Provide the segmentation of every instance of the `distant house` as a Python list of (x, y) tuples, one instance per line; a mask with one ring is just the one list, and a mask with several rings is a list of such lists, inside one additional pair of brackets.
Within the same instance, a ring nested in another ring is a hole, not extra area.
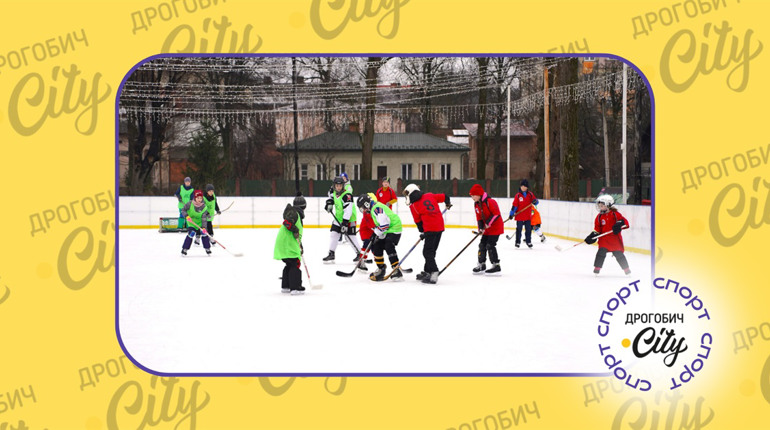
[[(537, 134), (519, 121), (511, 123), (510, 141), (511, 145), (511, 168), (510, 175), (512, 179), (530, 178), (534, 175), (537, 159)], [(486, 171), (486, 179), (505, 179), (507, 162), (507, 124), (503, 122), (501, 135), (498, 140), (494, 140), (494, 124), (486, 124), (485, 131), (485, 137), (487, 157)], [(463, 123), (469, 134), (469, 155), (468, 178), (478, 178), (478, 171), (476, 151), (478, 134), (478, 123)]]
[[(300, 173), (300, 179), (328, 180), (345, 171), (353, 180), (364, 179), (378, 179), (388, 175), (394, 183), (399, 178), (406, 180), (417, 180), (464, 179), (462, 169), (463, 159), (467, 157), (468, 147), (464, 145), (453, 143), (441, 138), (423, 133), (375, 133), (373, 147), (373, 178), (361, 178), (361, 148), (360, 133), (353, 131), (323, 133), (298, 142)], [(283, 155), (284, 171), (284, 179), (292, 179), (294, 175), (294, 145), (290, 144), (277, 148)]]

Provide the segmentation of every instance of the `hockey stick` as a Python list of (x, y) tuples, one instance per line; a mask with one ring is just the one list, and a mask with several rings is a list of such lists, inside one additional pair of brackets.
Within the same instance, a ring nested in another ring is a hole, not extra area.
[(476, 233), (472, 240), (463, 248), (439, 273), (439, 277), (460, 255), (480, 236), (481, 236), (481, 233), (477, 232)]
[(220, 213), (224, 212), (231, 208), (233, 206), (234, 202), (235, 201), (231, 202), (229, 206), (223, 210), (220, 211)]
[[(514, 217), (518, 215), (524, 211), (531, 206), (532, 206), (532, 203), (530, 203), (521, 210), (514, 214)], [(512, 239), (515, 235), (515, 234), (513, 235), (506, 235), (506, 239), (508, 240)], [(513, 217), (506, 220), (506, 222), (512, 219), (513, 219)]]
[[(234, 256), (235, 257), (242, 257), (244, 253), (235, 252), (235, 253), (227, 249), (219, 240), (215, 240), (215, 244), (219, 245), (221, 247), (230, 254)], [(190, 223), (203, 233), (201, 227), (197, 225), (194, 221), (190, 220), (187, 221)], [(210, 235), (206, 233), (205, 236), (209, 237), (211, 239)]]
[[(308, 268), (307, 267), (305, 260), (301, 254), (300, 257), (300, 261), (301, 259), (308, 279), (308, 282), (313, 290), (318, 290), (323, 288), (323, 285), (321, 284), (314, 285), (311, 280)], [(297, 242), (300, 247), (300, 251), (303, 248), (301, 242), (299, 238), (297, 238)]]
[[(564, 251), (571, 249), (579, 245), (586, 243), (585, 241), (581, 241), (579, 242), (566, 248), (562, 248), (561, 246), (557, 244), (554, 248), (561, 252)], [(595, 236), (595, 240), (601, 237), (609, 234), (614, 232), (610, 231)], [(621, 229), (625, 229), (629, 227), (625, 226)]]
[(358, 254), (361, 256), (361, 260), (357, 263), (355, 268), (349, 273), (338, 271), (336, 272), (337, 276), (346, 277), (352, 277), (359, 268), (360, 263), (361, 265), (361, 261), (365, 261), (367, 255), (373, 244), (376, 239), (372, 239), (364, 251), (365, 252)]

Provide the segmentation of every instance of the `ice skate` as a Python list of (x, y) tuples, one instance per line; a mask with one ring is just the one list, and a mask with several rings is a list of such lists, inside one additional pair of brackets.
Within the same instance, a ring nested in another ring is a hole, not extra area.
[(486, 271), (486, 267), (485, 263), (478, 263), (478, 265), (474, 268), (472, 270), (474, 275), (482, 275)]
[(399, 267), (399, 269), (395, 269), (394, 273), (390, 276), (390, 280), (391, 279), (395, 282), (402, 282), (404, 279), (403, 275), (400, 269)]
[(195, 245), (199, 246), (201, 243), (200, 235), (196, 235), (194, 242)]
[(329, 251), (329, 254), (324, 258), (323, 259), (324, 264), (333, 264), (335, 261), (335, 252), (333, 251)]
[(492, 263), (492, 267), (484, 272), (486, 275), (491, 276), (499, 276), (501, 275), (501, 271), (500, 264), (498, 263)]
[(182, 248), (184, 249), (181, 250), (181, 254), (184, 258), (184, 256), (187, 256), (187, 249)]
[(422, 283), (432, 284), (436, 284), (438, 278), (439, 272), (433, 272), (429, 274), (429, 275), (422, 279)]
[(286, 294), (288, 294), (292, 291), (288, 288), (282, 288), (281, 291), (281, 293)]
[(427, 276), (429, 276), (430, 275), (426, 272), (424, 271), (420, 271), (422, 272), (416, 275), (416, 280), (421, 281)]
[(385, 275), (384, 270), (384, 269), (378, 267), (376, 271), (371, 273), (369, 277), (371, 281), (382, 281)]
[(301, 286), (296, 289), (294, 289), (290, 290), (290, 295), (294, 296), (299, 295), (303, 295), (305, 292), (305, 288)]
[(212, 253), (210, 248), (206, 248), (206, 250), (205, 248), (206, 254), (210, 256)]
[(602, 268), (596, 267), (593, 269), (593, 273), (594, 273), (596, 277), (598, 277), (601, 269)]
[(546, 241), (546, 237), (545, 235), (541, 235), (541, 243), (544, 243)]
[(368, 272), (368, 269), (364, 260), (358, 262), (357, 267), (358, 270), (364, 272), (364, 273)]

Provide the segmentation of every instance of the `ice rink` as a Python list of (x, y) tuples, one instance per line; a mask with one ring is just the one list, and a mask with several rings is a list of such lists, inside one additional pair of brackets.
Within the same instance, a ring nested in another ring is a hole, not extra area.
[[(216, 237), (232, 251), (245, 253), (240, 259), (215, 246), (209, 258), (201, 246), (193, 246), (186, 258), (180, 256), (184, 233), (162, 233), (149, 229), (119, 229), (118, 332), (128, 353), (144, 366), (156, 372), (189, 373), (606, 373), (597, 351), (597, 323), (609, 293), (636, 279), (649, 279), (652, 256), (626, 251), (633, 274), (627, 278), (610, 254), (599, 277), (592, 273), (596, 246), (581, 245), (560, 253), (554, 245), (569, 246), (576, 242), (549, 237), (544, 244), (533, 234), (534, 249), (518, 249), (502, 235), (498, 244), (503, 276), (496, 277), (472, 275), (478, 247), (477, 239), (440, 277), (437, 285), (422, 284), (414, 279), (424, 264), (421, 242), (402, 265), (415, 271), (402, 282), (374, 282), (359, 271), (351, 279), (335, 276), (337, 269), (348, 272), (354, 269), (354, 251), (347, 242), (338, 245), (336, 264), (322, 264), (329, 248), (329, 228), (306, 228), (303, 243), (312, 283), (324, 286), (319, 290), (311, 290), (303, 267), (303, 284), (308, 290), (304, 296), (291, 296), (280, 293), (282, 262), (272, 259), (277, 228), (216, 229)], [(451, 228), (444, 232), (436, 258), (441, 269), (474, 237), (470, 228)], [(402, 258), (419, 237), (416, 228), (405, 228), (398, 250)]]

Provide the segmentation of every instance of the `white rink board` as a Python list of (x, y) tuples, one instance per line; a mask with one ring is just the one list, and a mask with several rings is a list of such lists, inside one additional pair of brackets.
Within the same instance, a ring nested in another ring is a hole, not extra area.
[[(292, 197), (236, 197), (218, 196), (220, 209), (224, 209), (232, 202), (234, 206), (216, 218), (215, 226), (278, 226), (282, 221), (282, 213), (286, 204), (292, 201)], [(573, 202), (565, 202), (541, 199), (538, 208), (541, 214), (543, 232), (581, 240), (593, 230), (593, 225), (597, 212), (593, 203)], [(132, 197), (120, 196), (119, 201), (119, 226), (157, 226), (160, 217), (178, 217), (177, 201), (175, 197)], [(623, 232), (625, 246), (650, 251), (652, 230), (651, 225), (651, 206), (618, 205), (619, 210), (629, 221), (631, 228)], [(476, 224), (472, 200), (468, 197), (453, 197), (451, 201), (453, 206), (446, 214), (445, 219), (446, 225), (465, 226), (475, 228)], [(307, 197), (306, 225), (326, 226), (331, 224), (331, 216), (322, 209), (327, 198), (315, 197)], [(402, 197), (395, 208), (405, 225), (413, 223), (411, 215)], [(501, 198), (497, 200), (503, 215), (507, 218), (512, 199)], [(513, 220), (506, 223), (506, 231), (510, 234), (516, 224)]]

